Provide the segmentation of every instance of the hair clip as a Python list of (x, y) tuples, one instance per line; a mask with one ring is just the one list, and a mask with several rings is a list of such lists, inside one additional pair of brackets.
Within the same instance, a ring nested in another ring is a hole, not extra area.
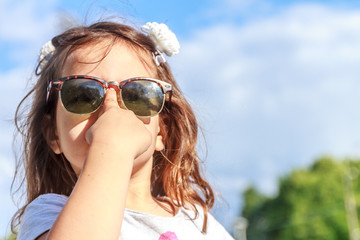
[(49, 42), (45, 43), (41, 49), (41, 50), (38, 57), (38, 61), (40, 70), (44, 70), (43, 69), (46, 65), (52, 56), (52, 55), (55, 50), (55, 48), (53, 44), (52, 45), (52, 41), (47, 41)]
[(180, 45), (175, 34), (170, 30), (166, 24), (162, 23), (160, 24), (156, 22), (152, 22), (152, 23), (149, 22), (144, 25), (141, 28), (142, 31), (148, 34), (149, 38), (152, 40), (156, 47), (157, 51), (153, 53), (153, 56), (155, 61), (158, 67), (161, 63), (166, 63), (166, 58), (161, 54), (164, 53), (168, 56), (172, 56), (178, 53), (179, 53)]
[(166, 63), (166, 60), (162, 53), (158, 51), (154, 51), (156, 52), (152, 53), (154, 60), (157, 66), (160, 66), (161, 63)]

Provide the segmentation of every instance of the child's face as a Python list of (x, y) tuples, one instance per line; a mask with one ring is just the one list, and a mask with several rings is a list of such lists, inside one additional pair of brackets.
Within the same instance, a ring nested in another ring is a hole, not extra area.
[[(62, 76), (79, 75), (89, 75), (97, 77), (107, 81), (115, 81), (119, 82), (126, 79), (134, 77), (154, 77), (141, 61), (135, 52), (123, 43), (115, 43), (106, 57), (99, 62), (102, 59), (107, 48), (108, 42), (104, 42), (106, 43), (87, 46), (74, 51), (69, 57), (62, 72)], [(97, 112), (86, 115), (78, 115), (67, 112), (59, 101), (57, 105), (56, 116), (56, 132), (58, 140), (52, 142), (52, 148), (55, 153), (63, 153), (70, 163), (77, 175), (81, 170), (90, 146), (85, 139), (85, 132), (97, 121), (101, 108)], [(160, 129), (159, 124), (159, 115), (147, 118), (142, 120), (146, 127), (150, 132), (152, 136), (152, 143), (149, 149), (134, 161), (134, 171), (152, 158), (154, 150), (163, 150), (162, 138), (159, 134)]]

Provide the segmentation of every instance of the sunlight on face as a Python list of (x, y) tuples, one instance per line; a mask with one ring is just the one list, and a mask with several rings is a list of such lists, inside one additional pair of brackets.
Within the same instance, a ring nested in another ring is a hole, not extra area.
[[(108, 44), (105, 42), (95, 45), (91, 45), (78, 49), (71, 54), (65, 64), (62, 74), (63, 76), (78, 75), (88, 75), (97, 77), (107, 81), (115, 81), (120, 82), (126, 79), (134, 77), (152, 77), (152, 75), (140, 60), (138, 55), (130, 48), (126, 45), (122, 43), (115, 43), (111, 48), (104, 59)], [(66, 111), (59, 100), (56, 113), (57, 131), (59, 146), (53, 150), (57, 153), (62, 152), (71, 164), (76, 173), (79, 174), (85, 161), (89, 146), (85, 138), (85, 133), (96, 121), (102, 108), (91, 114), (83, 115), (72, 114)], [(134, 165), (134, 169), (138, 169), (136, 163), (142, 164), (152, 158), (155, 148), (159, 148), (156, 144), (159, 131), (159, 116), (155, 116), (141, 119), (153, 137), (151, 147), (143, 154), (138, 157)]]

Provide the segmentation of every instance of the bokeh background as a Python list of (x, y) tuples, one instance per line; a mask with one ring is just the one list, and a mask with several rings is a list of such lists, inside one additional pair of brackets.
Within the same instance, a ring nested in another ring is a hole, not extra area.
[(141, 0), (106, 1), (63, 0), (0, 0), (0, 187), (0, 238), (9, 232), (9, 221), (16, 208), (10, 196), (10, 187), (14, 169), (14, 157), (12, 146), (14, 127), (12, 121), (16, 107), (31, 83), (39, 49), (56, 34), (75, 24), (88, 24), (100, 19), (124, 20), (137, 27), (149, 21), (165, 22), (178, 36), (181, 46), (181, 53), (168, 60), (185, 95), (193, 105), (204, 131), (207, 147), (207, 154), (202, 140), (199, 148), (206, 160), (208, 178), (221, 197), (212, 212), (222, 224), (232, 233), (235, 219), (241, 211), (243, 202), (241, 194), (249, 185), (253, 185), (264, 194), (270, 196), (276, 195), (278, 178), (296, 168), (310, 166), (317, 157), (328, 155), (338, 158), (360, 156), (360, 79), (360, 2), (356, 0), (198, 0), (151, 1)]

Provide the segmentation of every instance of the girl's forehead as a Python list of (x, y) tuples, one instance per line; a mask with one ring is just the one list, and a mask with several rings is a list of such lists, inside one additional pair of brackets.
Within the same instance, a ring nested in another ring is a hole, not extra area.
[(105, 58), (108, 53), (111, 49), (111, 43), (107, 41), (98, 41), (100, 42), (96, 42), (77, 47), (76, 48), (76, 49), (71, 51), (69, 55), (66, 58), (64, 66), (62, 70), (63, 73), (73, 72), (76, 68), (88, 66), (90, 67), (101, 62), (101, 60)]
[(141, 51), (136, 51), (135, 48), (122, 41), (118, 41), (108, 40), (109, 41), (104, 41), (93, 43), (79, 47), (69, 54), (65, 62), (62, 72), (62, 76), (75, 75), (93, 75), (99, 77), (103, 77), (98, 74), (98, 72), (105, 73), (103, 72), (109, 73), (114, 72), (114, 69), (122, 69), (125, 75), (128, 75), (132, 77), (137, 77), (141, 76), (154, 77), (154, 69), (151, 68), (151, 63), (148, 62), (153, 61)]

